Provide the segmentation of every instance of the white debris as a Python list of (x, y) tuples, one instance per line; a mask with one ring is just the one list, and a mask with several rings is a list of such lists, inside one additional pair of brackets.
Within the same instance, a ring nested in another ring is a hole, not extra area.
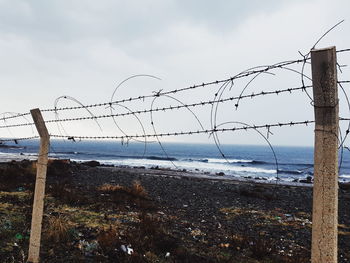
[(133, 254), (134, 252), (133, 248), (132, 250), (130, 243), (129, 245), (121, 245), (121, 250), (129, 255)]

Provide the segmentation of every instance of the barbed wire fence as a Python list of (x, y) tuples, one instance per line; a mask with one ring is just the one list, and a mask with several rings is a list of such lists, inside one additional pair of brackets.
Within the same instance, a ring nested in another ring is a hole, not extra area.
[[(270, 97), (291, 96), (295, 94), (304, 94), (313, 108), (313, 101), (309, 91), (312, 87), (311, 78), (306, 72), (309, 66), (310, 56), (303, 56), (302, 59), (289, 60), (270, 65), (254, 67), (227, 78), (203, 83), (176, 89), (168, 90), (160, 89), (144, 95), (118, 99), (113, 99), (122, 85), (133, 79), (147, 78), (160, 79), (151, 75), (138, 75), (132, 76), (121, 82), (114, 90), (110, 100), (106, 102), (85, 105), (77, 99), (69, 96), (62, 96), (56, 99), (53, 108), (44, 109), (40, 110), (45, 116), (45, 122), (49, 127), (50, 138), (62, 139), (74, 141), (83, 140), (119, 140), (124, 146), (133, 141), (144, 143), (143, 156), (147, 149), (147, 144), (155, 142), (159, 144), (164, 155), (170, 160), (170, 156), (163, 145), (162, 138), (185, 136), (207, 135), (209, 140), (214, 142), (221, 156), (228, 162), (221, 145), (220, 134), (252, 130), (262, 137), (270, 148), (274, 156), (276, 165), (276, 179), (279, 179), (278, 159), (275, 153), (270, 139), (272, 135), (272, 129), (283, 127), (305, 126), (315, 123), (313, 119), (301, 120), (289, 120), (267, 123), (262, 123), (260, 119), (255, 123), (233, 119), (220, 122), (220, 107), (227, 105), (232, 113), (237, 113), (246, 100), (252, 100), (263, 97)], [(30, 140), (40, 138), (33, 127), (34, 123), (30, 119), (30, 113), (21, 113), (5, 112), (0, 115), (0, 130), (7, 130), (9, 137), (1, 138), (0, 143), (13, 142), (17, 143), (24, 140)], [(257, 92), (248, 92), (249, 89), (258, 78), (265, 75), (275, 76), (284, 71), (300, 77), (302, 83), (292, 86), (269, 90), (261, 90)], [(176, 130), (165, 132), (159, 132), (158, 124), (155, 120), (155, 113), (180, 112), (179, 119), (184, 113), (180, 110), (184, 110), (193, 117), (198, 128), (193, 130), (186, 127), (180, 127)], [(92, 121), (96, 124), (98, 135), (86, 135), (67, 132), (67, 127), (86, 121)], [(208, 99), (184, 103), (178, 95), (186, 96), (191, 91), (201, 91), (206, 88), (211, 88), (206, 92)], [(341, 150), (340, 167), (343, 159), (342, 155), (343, 151), (348, 148), (345, 144), (350, 128), (350, 118), (340, 117), (340, 122), (347, 122), (347, 128), (339, 133), (339, 146)], [(140, 128), (140, 133), (130, 133), (121, 127), (120, 119), (133, 117)], [(345, 85), (350, 84), (349, 80), (339, 80), (338, 85), (344, 96), (347, 107), (350, 113), (350, 105)], [(28, 128), (31, 133), (27, 136), (14, 136), (12, 129)], [(172, 100), (172, 104), (168, 106), (163, 105), (156, 107), (156, 103), (162, 99)], [(106, 134), (104, 130), (106, 126), (110, 128), (111, 124), (117, 128), (112, 134)], [(210, 122), (205, 121), (194, 112), (198, 108)], [(77, 104), (73, 106), (58, 107), (63, 101)], [(350, 49), (342, 49), (337, 51), (338, 56), (350, 52)], [(340, 75), (344, 66), (337, 62)], [(234, 89), (239, 92), (232, 96), (228, 95)], [(81, 112), (79, 116), (73, 117), (77, 112)], [(102, 124), (105, 119), (110, 122)]]
[[(169, 155), (163, 146), (161, 138), (187, 135), (191, 136), (205, 134), (214, 142), (221, 156), (229, 163), (221, 146), (219, 133), (254, 130), (261, 136), (271, 149), (276, 163), (276, 179), (279, 179), (278, 159), (270, 141), (271, 129), (280, 127), (305, 126), (315, 122), (311, 120), (291, 120), (272, 123), (249, 123), (238, 120), (227, 120), (223, 122), (218, 122), (219, 108), (224, 104), (230, 104), (231, 110), (237, 111), (245, 100), (250, 100), (262, 97), (285, 95), (290, 95), (303, 92), (310, 101), (310, 105), (313, 106), (313, 100), (309, 93), (312, 87), (311, 83), (312, 79), (305, 72), (310, 63), (310, 51), (300, 59), (290, 60), (268, 65), (253, 67), (230, 77), (167, 91), (162, 89), (153, 92), (149, 94), (119, 99), (113, 99), (122, 85), (135, 78), (149, 78), (160, 80), (158, 77), (150, 75), (134, 75), (121, 82), (114, 90), (110, 100), (106, 102), (85, 105), (75, 98), (68, 96), (62, 96), (56, 99), (53, 108), (40, 110), (42, 113), (50, 115), (45, 121), (46, 125), (55, 124), (57, 129), (50, 128), (51, 138), (64, 139), (73, 141), (82, 140), (120, 140), (124, 146), (133, 141), (145, 143), (143, 155), (145, 155), (148, 143), (157, 142), (160, 146), (165, 156), (170, 160)], [(16, 142), (40, 138), (33, 128), (34, 123), (29, 120), (30, 113), (21, 113), (5, 112), (0, 115), (0, 130), (6, 129), (10, 136), (0, 139), (0, 142)], [(157, 124), (153, 115), (158, 112), (167, 113), (171, 111), (179, 111), (184, 109), (194, 117), (199, 128), (195, 130), (182, 127), (178, 130), (167, 132), (158, 132)], [(275, 76), (282, 71), (290, 72), (300, 77), (301, 83), (294, 86), (256, 92), (246, 92), (261, 75), (270, 75)], [(94, 121), (102, 134), (99, 135), (86, 135), (67, 132), (65, 125), (84, 121)], [(192, 91), (202, 90), (207, 87), (211, 87), (208, 95), (209, 99), (185, 103), (177, 96)], [(141, 134), (135, 133), (129, 133), (122, 129), (119, 120), (128, 117), (134, 117), (141, 128)], [(340, 121), (348, 123), (344, 132), (340, 128), (339, 141), (339, 149), (341, 149), (340, 168), (343, 160), (343, 151), (348, 148), (345, 144), (350, 128), (350, 119), (341, 116)], [(104, 125), (99, 122), (104, 119), (111, 120), (118, 130), (115, 134), (103, 134)], [(350, 113), (350, 105), (345, 85), (349, 85), (350, 81), (346, 80), (338, 80), (339, 89), (343, 92), (347, 107)], [(203, 120), (193, 111), (198, 108), (205, 109), (209, 116), (210, 121), (207, 125), (203, 125)], [(13, 136), (12, 129), (29, 127), (31, 135), (20, 137)], [(162, 98), (166, 98), (176, 102), (169, 106), (155, 107), (155, 102)], [(86, 112), (78, 117), (61, 117), (62, 113), (66, 113), (70, 116), (81, 109)], [(64, 100), (77, 104), (77, 106), (59, 107), (59, 103)], [(136, 109), (128, 104), (135, 102), (147, 106), (142, 109)], [(234, 96), (225, 96), (234, 88), (240, 92)], [(350, 49), (342, 49), (337, 51), (338, 55), (350, 52)], [(141, 115), (150, 117), (150, 122), (142, 121)], [(339, 72), (342, 73), (343, 64), (337, 62)], [(99, 109), (102, 114), (94, 114), (95, 109)], [(240, 87), (236, 84), (243, 80)], [(116, 110), (117, 106), (123, 112)], [(150, 125), (151, 129), (145, 127)]]

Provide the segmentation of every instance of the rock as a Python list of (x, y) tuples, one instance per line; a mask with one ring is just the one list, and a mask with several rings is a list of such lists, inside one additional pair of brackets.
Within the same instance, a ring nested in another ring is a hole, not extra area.
[(81, 164), (91, 167), (95, 167), (100, 166), (100, 162), (96, 161), (92, 160), (94, 161), (90, 161), (84, 162)]
[(220, 172), (215, 174), (218, 176), (224, 176), (226, 174), (222, 172)]
[(340, 183), (339, 185), (340, 189), (348, 191), (350, 191), (350, 183)]
[(100, 164), (100, 166), (107, 167), (114, 167), (114, 165), (112, 164)]
[(48, 165), (48, 175), (53, 176), (59, 176), (66, 175), (70, 174), (71, 170), (70, 160), (68, 158), (67, 160), (53, 159), (54, 160), (49, 160)]
[(304, 179), (302, 179), (298, 182), (303, 183), (312, 183)]
[(307, 178), (305, 179), (300, 180), (299, 182), (304, 183), (306, 183), (311, 184), (312, 182), (312, 177), (311, 176), (307, 176)]

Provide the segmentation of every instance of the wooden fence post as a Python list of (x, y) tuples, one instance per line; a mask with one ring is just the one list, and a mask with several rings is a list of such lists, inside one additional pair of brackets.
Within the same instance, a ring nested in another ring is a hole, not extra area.
[(337, 262), (338, 221), (338, 132), (339, 114), (337, 84), (336, 51), (335, 46), (330, 48), (311, 50), (312, 76), (314, 100), (315, 124), (314, 172), (313, 201), (312, 230), (312, 244), (311, 259), (312, 263), (333, 263)]
[(49, 134), (44, 122), (43, 118), (39, 109), (34, 109), (30, 111), (40, 137), (40, 147), (38, 159), (37, 164), (37, 170), (35, 188), (33, 207), (30, 238), (29, 244), (28, 261), (29, 262), (35, 263), (39, 262), (40, 245), (42, 225), (43, 211), (44, 203), (45, 187), (47, 167), (48, 160), (49, 144)]

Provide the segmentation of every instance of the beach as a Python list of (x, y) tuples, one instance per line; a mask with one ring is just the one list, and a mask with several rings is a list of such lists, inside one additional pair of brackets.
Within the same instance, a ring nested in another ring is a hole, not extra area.
[[(48, 171), (41, 252), (41, 262), (309, 262), (310, 256), (312, 217), (312, 184), (286, 185), (276, 182), (225, 179), (225, 175), (206, 174), (197, 177), (196, 173), (183, 170), (137, 167), (100, 166), (98, 162), (79, 163), (67, 161), (51, 161)], [(29, 161), (2, 163), (0, 176), (5, 176), (1, 183), (1, 206), (0, 213), (2, 225), (0, 235), (2, 241), (0, 255), (4, 262), (20, 262), (27, 254), (31, 214), (31, 205), (34, 177), (33, 163)], [(350, 188), (348, 184), (341, 184), (339, 192), (339, 262), (350, 262)], [(10, 178), (9, 173), (15, 174), (16, 180)]]

